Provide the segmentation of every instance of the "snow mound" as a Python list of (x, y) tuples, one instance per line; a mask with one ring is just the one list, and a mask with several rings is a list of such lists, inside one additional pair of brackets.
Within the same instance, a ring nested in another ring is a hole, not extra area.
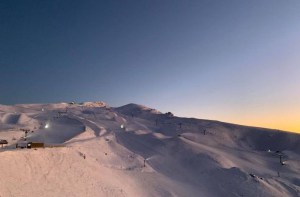
[(4, 124), (26, 124), (31, 121), (35, 121), (34, 120), (25, 114), (6, 113), (4, 114), (3, 114), (1, 118), (1, 122)]
[(129, 116), (145, 116), (153, 114), (155, 115), (159, 114), (163, 114), (162, 113), (155, 109), (150, 108), (145, 106), (131, 103), (120, 107), (115, 108), (116, 111), (122, 114)]
[(21, 115), (19, 114), (5, 114), (1, 119), (2, 123), (7, 124), (18, 124), (19, 120)]

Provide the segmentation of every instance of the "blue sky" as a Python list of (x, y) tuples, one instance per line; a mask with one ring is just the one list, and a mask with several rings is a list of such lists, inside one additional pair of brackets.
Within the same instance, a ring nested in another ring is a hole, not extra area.
[(292, 127), (286, 126), (282, 123), (276, 123), (286, 113), (286, 122), (292, 121), (291, 115), (300, 117), (296, 111), (300, 108), (300, 91), (298, 87), (300, 83), (300, 61), (298, 55), (300, 51), (300, 1), (262, 0), (240, 1), (236, 0), (220, 1), (208, 0), (200, 1), (79, 1), (75, 0), (23, 1), (0, 1), (0, 104), (39, 103), (69, 101), (92, 101), (103, 100), (113, 106), (118, 106), (133, 102), (143, 104), (164, 111), (173, 111), (176, 115), (202, 118), (215, 119), (232, 122), (300, 131), (300, 125), (289, 123)]

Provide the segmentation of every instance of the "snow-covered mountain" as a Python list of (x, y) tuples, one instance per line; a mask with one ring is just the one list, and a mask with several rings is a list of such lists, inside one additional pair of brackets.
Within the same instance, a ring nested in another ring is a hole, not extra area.
[[(9, 143), (0, 149), (0, 193), (0, 197), (21, 196), (81, 196), (134, 196), (138, 197), (157, 196), (203, 197), (234, 196), (272, 196), (276, 197), (285, 196), (300, 196), (300, 135), (292, 133), (274, 130), (230, 124), (217, 121), (176, 117), (142, 105), (130, 104), (116, 108), (111, 107), (103, 102), (90, 102), (77, 104), (73, 103), (43, 104), (29, 104), (10, 106), (0, 105), (0, 139), (5, 140)], [(16, 144), (24, 143), (24, 138), (28, 142), (39, 142), (45, 144), (45, 148), (16, 149)]]

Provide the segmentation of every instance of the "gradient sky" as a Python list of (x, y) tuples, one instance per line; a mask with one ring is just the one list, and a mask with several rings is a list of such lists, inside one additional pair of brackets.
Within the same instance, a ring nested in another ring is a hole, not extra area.
[(118, 106), (133, 102), (156, 108), (164, 112), (171, 111), (180, 116), (219, 120), (242, 124), (267, 127), (300, 132), (300, 1), (296, 0), (219, 0), (171, 1), (167, 0), (127, 1), (50, 0), (46, 1), (36, 0), (0, 0), (0, 104), (63, 102), (61, 101), (104, 101), (113, 106)]

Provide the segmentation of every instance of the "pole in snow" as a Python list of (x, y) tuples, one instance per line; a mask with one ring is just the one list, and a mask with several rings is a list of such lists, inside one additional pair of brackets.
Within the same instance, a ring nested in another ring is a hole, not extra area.
[(150, 159), (151, 158), (145, 158), (144, 161), (144, 166), (142, 167), (146, 167), (146, 161)]

